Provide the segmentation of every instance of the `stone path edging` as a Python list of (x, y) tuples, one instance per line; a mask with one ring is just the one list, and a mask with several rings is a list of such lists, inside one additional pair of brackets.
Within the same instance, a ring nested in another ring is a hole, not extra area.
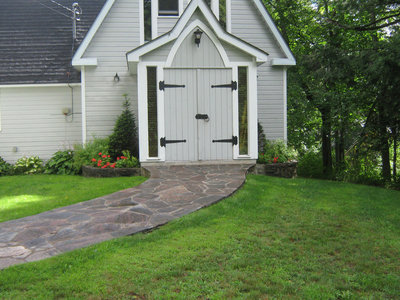
[(35, 261), (94, 244), (117, 237), (129, 235), (158, 227), (170, 221), (215, 203), (233, 194), (244, 183), (246, 174), (251, 165), (196, 165), (180, 166), (173, 165), (169, 166), (155, 166), (147, 167), (151, 174), (150, 179), (138, 186), (95, 199), (20, 219), (0, 223), (0, 270), (12, 265)]

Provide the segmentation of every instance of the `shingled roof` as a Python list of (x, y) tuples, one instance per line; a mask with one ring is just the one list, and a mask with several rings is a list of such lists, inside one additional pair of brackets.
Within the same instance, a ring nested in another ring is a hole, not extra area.
[(71, 67), (72, 55), (77, 48), (98, 15), (106, 0), (55, 0), (61, 5), (71, 8), (73, 2), (78, 2), (83, 11), (81, 18), (77, 23), (77, 41), (73, 42), (72, 29), (72, 21), (69, 17), (71, 13), (48, 0), (0, 0), (0, 85), (19, 84), (64, 83), (80, 82), (80, 74)]

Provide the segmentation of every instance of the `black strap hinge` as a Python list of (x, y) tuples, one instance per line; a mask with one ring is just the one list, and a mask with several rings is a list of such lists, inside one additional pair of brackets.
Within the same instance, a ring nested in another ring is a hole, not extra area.
[(236, 90), (237, 90), (238, 87), (237, 82), (238, 81), (233, 81), (229, 84), (215, 85), (210, 86), (212, 87), (210, 88), (230, 88), (233, 90), (231, 91)]
[(186, 143), (186, 139), (184, 140), (168, 140), (164, 137), (160, 139), (160, 143), (161, 147), (166, 147), (167, 144), (182, 143)]
[(160, 81), (159, 84), (159, 89), (162, 91), (166, 90), (164, 89), (167, 88), (185, 88), (185, 85), (170, 84), (166, 84), (165, 81)]
[(228, 139), (214, 140), (211, 142), (216, 143), (232, 143), (233, 145), (237, 145), (238, 143), (238, 138), (237, 136), (233, 136), (232, 139)]

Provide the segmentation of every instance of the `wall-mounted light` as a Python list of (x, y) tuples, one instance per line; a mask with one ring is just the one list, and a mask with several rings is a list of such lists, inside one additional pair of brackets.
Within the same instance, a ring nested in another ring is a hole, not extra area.
[(201, 39), (201, 37), (203, 33), (200, 29), (197, 29), (194, 33), (195, 40), (194, 40), (196, 45), (199, 47)]
[(114, 77), (114, 82), (116, 82), (116, 83), (120, 81), (120, 78), (117, 72)]

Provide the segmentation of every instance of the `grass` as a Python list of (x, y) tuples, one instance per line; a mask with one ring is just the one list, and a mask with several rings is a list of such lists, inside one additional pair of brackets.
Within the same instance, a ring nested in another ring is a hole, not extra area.
[(35, 214), (56, 208), (88, 200), (104, 195), (135, 186), (143, 182), (146, 178), (140, 177), (110, 178), (88, 178), (77, 176), (45, 175), (35, 175), (33, 176), (20, 176), (0, 177), (0, 222), (2, 222)]
[(400, 192), (352, 184), (305, 179), (289, 180), (251, 175), (243, 189), (233, 196), (213, 206), (184, 217), (148, 234), (141, 234), (117, 239), (38, 262), (16, 266), (0, 271), (0, 299), (226, 299), (398, 299), (400, 288), (400, 221)]

